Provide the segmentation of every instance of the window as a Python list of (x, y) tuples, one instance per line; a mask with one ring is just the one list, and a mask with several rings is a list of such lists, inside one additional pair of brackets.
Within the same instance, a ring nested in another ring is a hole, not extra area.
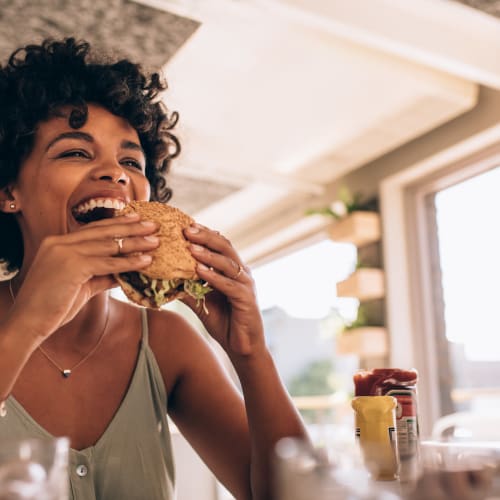
[(497, 316), (500, 299), (500, 196), (500, 163), (495, 168), (436, 192), (430, 196), (434, 206), (429, 205), (429, 217), (435, 217), (440, 273), (436, 285), (442, 289), (443, 306), (438, 313), (442, 316), (443, 332), (435, 332), (441, 335), (447, 354), (446, 362), (442, 362), (442, 368), (450, 373), (449, 385), (441, 387), (446, 391), (441, 396), (443, 409), (454, 411), (484, 411), (500, 407), (500, 326)]
[(459, 411), (483, 412), (500, 406), (500, 345), (495, 316), (496, 304), (500, 299), (500, 236), (497, 230), (500, 205), (498, 193), (500, 188), (500, 145), (485, 142), (482, 148), (478, 147), (483, 139), (477, 138), (457, 145), (385, 180), (381, 186), (384, 227), (384, 262), (386, 267), (388, 316), (391, 339), (391, 364), (406, 366), (416, 366), (420, 373), (419, 390), (420, 412), (423, 435), (429, 435), (434, 422), (443, 415)]
[(358, 304), (356, 299), (341, 299), (336, 297), (336, 283), (346, 278), (355, 268), (357, 256), (356, 247), (325, 240), (304, 247), (300, 250), (253, 269), (259, 303), (263, 314), (268, 345), (284, 382), (307, 423), (313, 439), (318, 444), (324, 444), (333, 431), (345, 430), (347, 434), (352, 434), (350, 398), (353, 392), (352, 375), (358, 367), (358, 359), (354, 356), (335, 356), (335, 340), (345, 322), (355, 320)]

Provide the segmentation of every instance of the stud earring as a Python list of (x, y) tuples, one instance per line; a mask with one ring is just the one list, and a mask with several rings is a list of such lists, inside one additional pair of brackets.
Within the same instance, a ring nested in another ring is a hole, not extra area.
[(16, 208), (16, 204), (13, 202), (11, 202), (9, 206), (12, 210)]

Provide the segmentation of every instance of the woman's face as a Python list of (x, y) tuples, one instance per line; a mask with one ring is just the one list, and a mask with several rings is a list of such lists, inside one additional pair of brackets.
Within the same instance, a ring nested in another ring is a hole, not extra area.
[(111, 215), (109, 208), (120, 208), (131, 200), (149, 200), (150, 187), (145, 174), (145, 155), (141, 147), (136, 130), (125, 120), (96, 105), (88, 105), (88, 121), (79, 129), (72, 129), (68, 123), (69, 110), (65, 110), (64, 117), (55, 117), (41, 123), (36, 132), (33, 149), (21, 166), (18, 178), (11, 189), (18, 211), (18, 219), (23, 235), (26, 257), (36, 250), (44, 237), (74, 231), (90, 220)]

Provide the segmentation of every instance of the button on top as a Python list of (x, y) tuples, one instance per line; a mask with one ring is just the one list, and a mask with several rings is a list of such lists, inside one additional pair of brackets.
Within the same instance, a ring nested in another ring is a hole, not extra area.
[(76, 471), (77, 475), (81, 477), (85, 477), (87, 475), (88, 471), (87, 467), (86, 466), (82, 464), (83, 465), (79, 465), (76, 467)]

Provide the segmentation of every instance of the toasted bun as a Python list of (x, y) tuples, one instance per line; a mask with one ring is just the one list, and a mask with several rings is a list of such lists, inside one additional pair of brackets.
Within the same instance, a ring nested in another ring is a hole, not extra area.
[(196, 262), (189, 250), (189, 243), (183, 235), (183, 230), (188, 227), (194, 222), (192, 218), (177, 208), (158, 202), (133, 201), (117, 214), (118, 215), (134, 212), (140, 213), (142, 221), (155, 221), (160, 225), (156, 234), (160, 239), (160, 246), (155, 250), (150, 252), (153, 258), (152, 263), (140, 272), (151, 278), (162, 279), (199, 279), (196, 270)]

